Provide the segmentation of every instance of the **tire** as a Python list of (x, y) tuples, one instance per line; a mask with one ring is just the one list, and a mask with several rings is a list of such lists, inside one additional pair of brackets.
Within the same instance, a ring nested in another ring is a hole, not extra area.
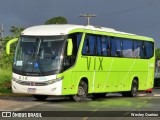
[(34, 98), (40, 101), (43, 101), (47, 99), (48, 97), (48, 95), (33, 95)]
[(106, 97), (106, 93), (93, 93), (92, 96), (93, 94), (93, 98), (105, 98)]
[(88, 87), (86, 83), (87, 82), (81, 81), (79, 84), (78, 89), (78, 93), (77, 94), (73, 96), (73, 98), (76, 102), (81, 101), (87, 100), (86, 99), (86, 98), (88, 91)]
[(128, 92), (122, 92), (122, 96), (124, 97), (128, 97)]
[(127, 97), (136, 97), (137, 95), (138, 89), (138, 85), (137, 80), (134, 79), (132, 82), (131, 90), (126, 92), (122, 92), (122, 96)]

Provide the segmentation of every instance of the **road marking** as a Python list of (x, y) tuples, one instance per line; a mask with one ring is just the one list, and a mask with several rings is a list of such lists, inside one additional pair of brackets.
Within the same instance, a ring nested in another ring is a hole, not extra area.
[(85, 117), (81, 120), (88, 120), (88, 117)]
[(160, 96), (160, 94), (154, 94), (154, 96)]
[(22, 110), (22, 108), (21, 108), (17, 108), (13, 110), (18, 111)]
[(138, 96), (145, 96), (147, 94), (138, 94)]
[(19, 111), (33, 107), (44, 103), (45, 102), (41, 103), (37, 103), (33, 105), (26, 105), (23, 107), (14, 109), (12, 110)]

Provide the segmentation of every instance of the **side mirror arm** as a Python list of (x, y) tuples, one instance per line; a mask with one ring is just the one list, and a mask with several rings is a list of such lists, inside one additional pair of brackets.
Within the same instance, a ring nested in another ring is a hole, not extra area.
[(9, 56), (10, 52), (11, 43), (12, 45), (13, 43), (18, 41), (18, 38), (13, 38), (15, 39), (11, 39), (8, 43), (7, 41), (6, 48), (6, 54), (8, 54)]

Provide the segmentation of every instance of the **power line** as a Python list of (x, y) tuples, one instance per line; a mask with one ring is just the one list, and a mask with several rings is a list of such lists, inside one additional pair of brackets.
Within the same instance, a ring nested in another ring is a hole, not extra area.
[(124, 10), (115, 12), (105, 13), (99, 14), (99, 16), (104, 16), (104, 15), (109, 17), (119, 15), (130, 12), (135, 11), (140, 9), (144, 9), (144, 8), (149, 6), (150, 8), (150, 5), (151, 1), (149, 0), (147, 1), (145, 1), (147, 2), (143, 4), (135, 7)]
[(79, 18), (80, 17), (85, 17), (87, 20), (87, 25), (90, 25), (90, 20), (92, 17), (96, 17), (96, 15), (94, 14), (80, 14)]

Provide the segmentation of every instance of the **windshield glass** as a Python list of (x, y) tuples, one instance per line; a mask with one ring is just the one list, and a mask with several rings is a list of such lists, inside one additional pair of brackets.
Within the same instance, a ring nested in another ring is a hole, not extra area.
[(64, 42), (65, 38), (65, 36), (61, 36), (43, 37), (34, 37), (22, 36), (19, 41), (17, 47), (15, 55), (13, 69), (23, 72), (34, 73), (44, 73), (58, 70), (60, 69), (61, 61), (61, 55)]

